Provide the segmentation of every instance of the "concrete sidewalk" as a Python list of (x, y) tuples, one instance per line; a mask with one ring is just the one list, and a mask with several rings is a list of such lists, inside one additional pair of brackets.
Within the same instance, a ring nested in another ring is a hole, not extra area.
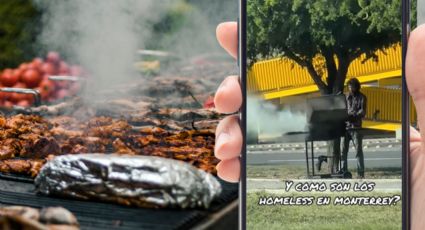
[[(269, 151), (289, 152), (300, 151), (305, 151), (305, 143), (276, 143), (272, 144), (247, 145), (247, 153), (259, 153)], [(381, 139), (367, 139), (363, 140), (363, 149), (370, 149), (391, 148), (401, 148), (401, 140), (393, 138), (383, 138)], [(314, 150), (322, 150), (327, 149), (327, 142), (323, 141), (314, 142)], [(349, 144), (353, 149), (352, 143)]]

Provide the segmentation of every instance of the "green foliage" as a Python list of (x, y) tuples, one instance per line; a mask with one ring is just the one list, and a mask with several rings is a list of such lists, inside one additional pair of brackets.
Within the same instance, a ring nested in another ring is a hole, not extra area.
[[(378, 58), (373, 54), (378, 50), (388, 47), (397, 42), (401, 42), (401, 1), (397, 0), (313, 0), (249, 0), (248, 5), (248, 32), (248, 49), (247, 54), (251, 64), (261, 59), (276, 57), (288, 57), (307, 69), (313, 79), (323, 94), (340, 93), (343, 89), (345, 79), (350, 63), (364, 53), (370, 58)], [(319, 53), (323, 56), (324, 60), (320, 66), (314, 65), (313, 60)], [(322, 81), (323, 70), (327, 70), (328, 76), (326, 82)]]
[(162, 49), (168, 47), (172, 45), (174, 41), (170, 37), (177, 32), (182, 29), (185, 24), (190, 23), (188, 20), (188, 14), (193, 10), (192, 6), (184, 1), (180, 0), (175, 3), (170, 5), (167, 11), (163, 17), (157, 22), (152, 23), (152, 38), (148, 42), (147, 47), (150, 49)]
[(158, 15), (161, 16), (150, 20), (153, 25), (152, 36), (147, 41), (145, 48), (150, 49), (155, 49), (166, 50), (175, 54), (183, 58), (190, 58), (208, 53), (220, 53), (227, 55), (223, 49), (219, 45), (215, 37), (216, 25), (223, 21), (236, 20), (238, 15), (237, 7), (238, 5), (237, 1), (221, 0), (173, 0), (164, 5), (163, 13)]
[(20, 63), (33, 57), (34, 55), (33, 50), (33, 46), (36, 36), (38, 28), (37, 29), (38, 12), (33, 6), (30, 0), (2, 0), (0, 3), (0, 70), (7, 67), (15, 67)]
[(410, 16), (411, 14), (411, 28), (413, 29), (417, 27), (417, 0), (413, 0), (412, 2), (411, 0), (411, 11)]

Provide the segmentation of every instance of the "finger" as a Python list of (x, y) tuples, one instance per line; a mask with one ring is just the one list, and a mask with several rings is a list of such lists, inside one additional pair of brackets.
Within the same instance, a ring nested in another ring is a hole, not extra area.
[(421, 136), (419, 132), (413, 127), (410, 127), (410, 142), (420, 142), (421, 140)]
[(238, 46), (237, 27), (237, 23), (235, 22), (226, 22), (218, 25), (216, 30), (216, 34), (218, 41), (223, 48), (233, 57), (236, 59), (237, 58)]
[(229, 182), (233, 182), (234, 183), (239, 182), (241, 165), (240, 160), (239, 158), (233, 158), (235, 159), (226, 160), (219, 162), (219, 163), (216, 167), (218, 176), (224, 180)]
[(238, 76), (229, 76), (222, 82), (217, 91), (214, 98), (214, 103), (216, 108), (218, 112), (223, 113), (233, 113), (237, 111), (241, 107), (242, 101), (242, 93), (239, 81), (238, 80)]
[(216, 158), (223, 160), (227, 160), (238, 157), (240, 155), (242, 147), (242, 134), (241, 130), (237, 116), (229, 116), (221, 120), (216, 130), (215, 153)]
[[(417, 27), (414, 31), (411, 32), (408, 44), (408, 48), (406, 56), (406, 79), (409, 91), (412, 97), (417, 111), (419, 124), (425, 124), (425, 57), (425, 25)], [(420, 130), (421, 136), (425, 137), (425, 128), (419, 128)]]

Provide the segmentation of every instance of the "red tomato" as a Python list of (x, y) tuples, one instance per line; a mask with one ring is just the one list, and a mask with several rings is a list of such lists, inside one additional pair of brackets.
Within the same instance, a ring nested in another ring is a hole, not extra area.
[(19, 81), (22, 75), (23, 71), (24, 70), (17, 68), (19, 69), (14, 69), (13, 72), (13, 76), (19, 79), (17, 80)]
[(17, 104), (18, 106), (27, 107), (28, 107), (32, 104), (27, 100), (20, 100)]
[[(9, 95), (11, 94), (6, 92), (0, 91), (0, 100), (3, 104), (1, 105), (4, 105), (4, 101), (8, 100), (11, 95)], [(2, 88), (6, 86), (0, 85), (0, 88)]]
[(50, 97), (49, 91), (45, 90), (44, 88), (38, 87), (36, 88), (35, 88), (40, 94), (42, 100), (48, 100)]
[(27, 94), (17, 93), (11, 93), (11, 97), (8, 99), (11, 101), (17, 103), (22, 100), (26, 100), (28, 98)]
[(41, 72), (45, 74), (51, 75), (55, 75), (57, 72), (55, 67), (52, 63), (46, 62), (47, 63), (43, 63), (41, 67)]
[(65, 75), (69, 75), (70, 71), (70, 69), (67, 63), (63, 61), (62, 60), (59, 64), (59, 73)]
[(51, 62), (52, 63), (59, 63), (60, 59), (60, 57), (59, 53), (52, 51), (50, 51), (47, 55), (47, 61)]
[(64, 89), (60, 89), (60, 90), (56, 92), (56, 95), (57, 99), (61, 99), (69, 95), (68, 90)]
[(39, 68), (40, 68), (43, 63), (43, 59), (39, 58), (34, 58), (32, 62), (33, 64)]
[[(16, 93), (9, 93), (9, 95), (10, 95), (8, 100), (9, 100), (16, 103), (22, 100), (24, 100), (28, 98), (28, 94)], [(19, 82), (12, 87), (14, 88), (27, 88), (25, 84), (21, 82)]]
[[(31, 94), (20, 94), (16, 95), (12, 95), (13, 98), (14, 96), (14, 101), (27, 100), (31, 102), (34, 100), (34, 96)], [(20, 82), (19, 82), (12, 87), (14, 88), (28, 88), (24, 83)]]
[(10, 87), (14, 85), (18, 82), (19, 78), (17, 78), (17, 76), (12, 73), (14, 72), (10, 69), (5, 69), (3, 72), (3, 73), (0, 80), (3, 86)]
[(28, 69), (28, 63), (22, 63), (21, 65), (20, 63), (19, 69), (23, 70), (24, 71)]
[(53, 82), (47, 79), (44, 79), (39, 85), (39, 87), (37, 88), (39, 91), (43, 100), (47, 100), (53, 93), (55, 90), (55, 86)]
[(21, 82), (16, 83), (13, 87), (14, 88), (28, 88), (25, 83)]
[(3, 102), (9, 99), (10, 97), (10, 93), (8, 93), (0, 91), (0, 101)]
[(81, 78), (82, 72), (82, 71), (81, 67), (74, 65), (70, 67), (70, 72), (71, 76), (80, 76)]
[(39, 71), (38, 70), (40, 69), (37, 63), (34, 63), (32, 62), (28, 64), (28, 66), (27, 70), (31, 69)]
[(8, 100), (7, 99), (4, 103), (4, 106), (7, 107), (13, 107), (14, 103)]
[(41, 80), (42, 80), (42, 76), (41, 75), (38, 71), (33, 69), (28, 69), (30, 70), (25, 71), (21, 78), (22, 82), (26, 84), (29, 88), (33, 88), (37, 87)]

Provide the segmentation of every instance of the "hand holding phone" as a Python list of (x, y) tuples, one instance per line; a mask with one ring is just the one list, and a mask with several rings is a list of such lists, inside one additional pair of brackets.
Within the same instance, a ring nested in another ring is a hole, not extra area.
[[(239, 125), (238, 116), (234, 115), (231, 115), (220, 122), (217, 128), (216, 133), (215, 156), (222, 161), (217, 166), (217, 170), (218, 174), (221, 178), (230, 182), (239, 182), (241, 165), (239, 158), (243, 139), (241, 129)], [(238, 76), (229, 76), (221, 84), (216, 93), (214, 101), (218, 111), (222, 113), (232, 113), (236, 112), (240, 109), (242, 102), (242, 96), (241, 87), (238, 80)], [(227, 22), (220, 24), (217, 28), (217, 38), (222, 47), (233, 57), (237, 58), (238, 47), (237, 24), (236, 22)]]
[[(425, 38), (425, 26), (421, 26), (413, 31), (409, 43), (409, 48), (406, 59), (406, 72), (408, 85), (418, 112), (419, 122), (425, 118), (424, 97), (425, 82), (422, 76), (425, 71)], [(424, 174), (425, 157), (421, 156), (425, 153), (424, 143), (422, 137), (425, 131), (422, 128), (421, 133), (412, 128), (410, 135), (410, 153), (412, 165), (411, 164), (412, 188), (412, 202), (411, 211), (412, 209), (411, 223), (412, 229), (421, 229), (425, 224), (425, 219), (422, 218), (422, 214), (425, 213), (425, 209), (421, 201), (425, 199), (424, 191), (425, 189)], [(231, 113), (237, 111), (241, 102), (241, 94), (239, 90), (238, 82), (236, 78), (229, 78), (225, 81), (230, 81), (230, 87), (219, 88), (215, 102), (219, 111)], [(234, 23), (226, 23), (219, 26), (217, 30), (217, 36), (220, 43), (233, 57), (236, 57), (237, 47), (236, 35), (237, 37), (236, 26)], [(235, 153), (232, 161), (227, 160), (221, 163), (218, 167), (219, 175), (224, 179), (232, 181), (237, 181), (239, 177), (240, 163), (236, 158)], [(229, 142), (221, 142), (217, 147), (217, 154), (219, 158), (228, 158), (219, 156), (226, 155), (223, 147)], [(223, 128), (236, 125), (237, 121), (236, 120), (229, 122), (224, 120), (222, 123)], [(233, 101), (229, 104), (228, 100)]]

